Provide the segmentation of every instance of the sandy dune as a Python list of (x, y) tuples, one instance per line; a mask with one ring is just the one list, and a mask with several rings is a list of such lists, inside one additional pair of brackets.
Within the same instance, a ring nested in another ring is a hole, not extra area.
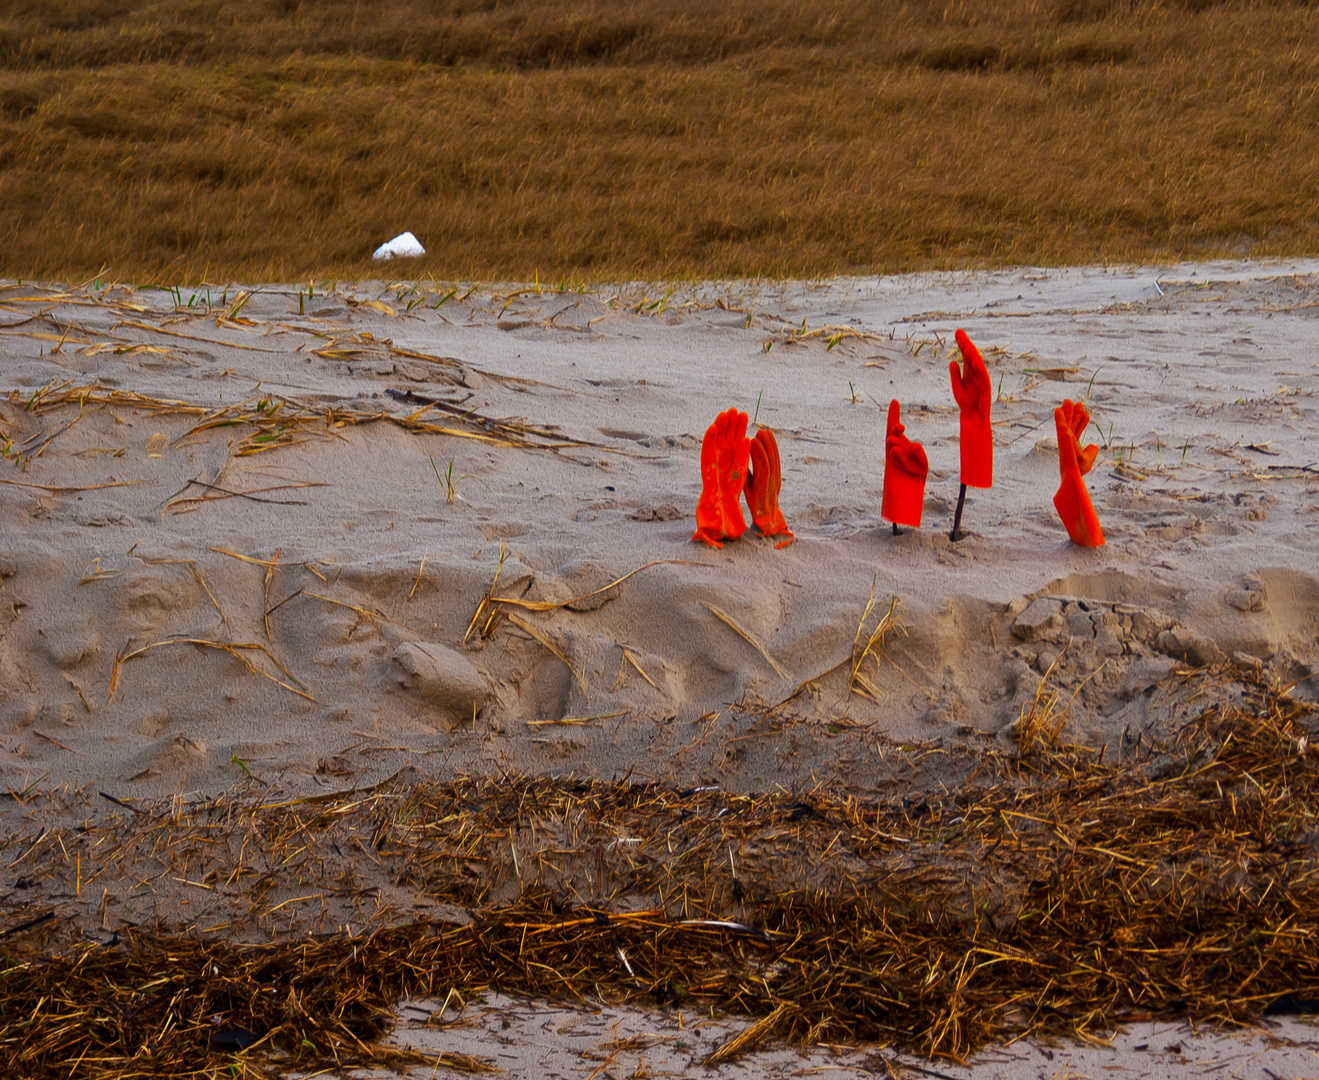
[[(1058, 688), (1080, 686), (1068, 735), (1115, 748), (1149, 719), (1146, 694), (1178, 660), (1264, 662), (1285, 682), (1308, 677), (1315, 657), (1318, 463), (1313, 265), (1221, 265), (1154, 271), (1049, 271), (781, 285), (728, 284), (590, 294), (485, 290), (406, 310), (398, 289), (344, 288), (309, 300), (277, 287), (255, 292), (230, 319), (213, 289), (209, 314), (176, 313), (166, 293), (4, 287), (1, 421), (14, 467), (1, 471), (0, 766), (6, 783), (109, 783), (130, 796), (217, 787), (249, 770), (297, 789), (388, 775), (407, 762), (436, 775), (489, 768), (663, 778), (746, 787), (828, 781), (864, 787), (874, 765), (873, 739), (822, 730), (815, 719), (852, 722), (901, 740), (1000, 738), (1055, 657)], [(798, 541), (782, 551), (753, 536), (716, 552), (691, 543), (701, 433), (719, 409), (757, 405), (784, 453), (783, 509)], [(957, 490), (956, 421), (944, 362), (958, 325), (984, 348), (996, 385), (997, 485), (968, 499), (965, 541), (945, 536)], [(1103, 451), (1090, 483), (1109, 543), (1093, 552), (1070, 546), (1049, 502), (1058, 476), (1051, 410), (1065, 396), (1088, 398)], [(885, 407), (893, 395), (932, 462), (923, 530), (894, 537), (878, 517)], [(876, 703), (847, 691), (845, 670), (824, 676), (771, 716), (774, 738), (729, 739), (764, 731), (763, 711), (848, 656), (872, 582), (882, 607), (896, 595), (908, 636), (889, 640)], [(563, 435), (546, 450), (502, 446), (500, 430), (430, 408), (418, 421), (468, 436), (333, 419), (417, 414), (385, 391), (415, 392)], [(549, 612), (507, 605), (497, 626), (468, 627), (500, 564), (498, 595), (525, 601), (568, 601), (649, 564), (615, 589)], [(231, 417), (278, 409), (273, 424), (193, 427), (223, 407)], [(231, 653), (202, 645), (159, 644), (178, 637), (245, 645), (259, 678)], [(189, 403), (192, 415), (116, 402), (116, 393)], [(766, 660), (706, 605), (724, 612), (771, 656)], [(439, 483), (451, 467), (456, 499)]]

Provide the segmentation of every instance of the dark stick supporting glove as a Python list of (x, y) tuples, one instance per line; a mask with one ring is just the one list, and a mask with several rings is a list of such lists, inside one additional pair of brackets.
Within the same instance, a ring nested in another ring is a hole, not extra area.
[(794, 536), (787, 526), (778, 502), (781, 485), (781, 462), (776, 440), (771, 430), (763, 427), (750, 442), (751, 471), (746, 484), (746, 499), (754, 523), (765, 537), (786, 537), (775, 546), (781, 548), (793, 542)]
[(697, 527), (691, 540), (699, 540), (714, 548), (721, 548), (723, 540), (740, 538), (746, 531), (747, 525), (742, 513), (740, 499), (747, 475), (750, 456), (750, 444), (745, 435), (749, 417), (735, 408), (721, 413), (707, 430), (702, 443), (701, 458), (702, 491), (696, 511)]
[(900, 419), (900, 404), (893, 398), (888, 409), (885, 464), (881, 516), (895, 525), (904, 525), (919, 528), (921, 523), (925, 484), (929, 468), (927, 456), (923, 446), (907, 437)]
[(1098, 452), (1096, 444), (1081, 448), (1080, 439), (1091, 419), (1083, 403), (1067, 400), (1054, 411), (1059, 446), (1061, 483), (1053, 501), (1056, 509), (1073, 543), (1085, 547), (1097, 547), (1104, 544), (1104, 535), (1083, 477), (1092, 467)]
[(960, 442), (961, 482), (969, 487), (990, 488), (993, 482), (993, 437), (991, 419), (993, 392), (987, 369), (979, 351), (963, 330), (958, 329), (955, 336), (962, 358), (961, 370), (955, 360), (950, 362), (950, 374), (953, 393), (960, 410)]

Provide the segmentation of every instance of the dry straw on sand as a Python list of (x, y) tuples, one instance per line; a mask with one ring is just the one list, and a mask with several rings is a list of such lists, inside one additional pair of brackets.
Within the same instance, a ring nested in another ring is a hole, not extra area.
[[(959, 1059), (988, 1041), (1047, 1031), (1094, 1038), (1116, 1023), (1166, 1015), (1232, 1023), (1319, 997), (1319, 879), (1306, 844), (1319, 803), (1312, 710), (1251, 684), (1240, 707), (1213, 706), (1121, 766), (1098, 761), (1093, 751), (1064, 745), (981, 757), (972, 782), (953, 792), (866, 801), (823, 793), (746, 795), (638, 784), (502, 777), (416, 785), (399, 777), (371, 789), (264, 804), (258, 792), (185, 806), (179, 799), (133, 805), (112, 797), (106, 818), (6, 840), (4, 862), (46, 892), (93, 893), (103, 878), (175, 881), (229, 911), (219, 926), (159, 925), (66, 927), (57, 900), (0, 928), (6, 959), (0, 978), (0, 1043), (21, 1075), (110, 1077), (267, 1075), (278, 1068), (417, 1061), (379, 1043), (391, 1025), (389, 1005), (403, 995), (469, 996), (486, 988), (571, 1001), (593, 996), (725, 1010), (760, 1019), (711, 1057), (726, 1061), (763, 1038), (842, 1043), (865, 1039)], [(319, 903), (333, 925), (356, 903), (355, 927), (308, 936), (279, 930), (291, 911)], [(408, 917), (382, 897), (403, 891), (428, 904), (460, 905), (457, 921)], [(453, 1056), (433, 1063), (478, 1072), (485, 1062)], [(380, 868), (385, 885), (363, 889), (366, 860)]]
[[(210, 408), (184, 401), (160, 399), (130, 391), (76, 385), (72, 381), (40, 388), (24, 400), (17, 391), (10, 391), (10, 401), (23, 403), (26, 410), (38, 414), (62, 407), (115, 406), (134, 409), (146, 414), (196, 416), (196, 422), (171, 445), (212, 428), (244, 426), (251, 430), (233, 447), (235, 456), (249, 456), (315, 437), (330, 438), (339, 427), (385, 421), (415, 433), (437, 434), (472, 439), (504, 447), (551, 450), (598, 445), (587, 441), (570, 439), (548, 429), (508, 419), (496, 419), (431, 400), (405, 416), (333, 405), (313, 407), (276, 395), (258, 395), (228, 406)], [(438, 424), (422, 418), (431, 408), (444, 408), (456, 414), (452, 423)], [(235, 493), (212, 488), (218, 497), (233, 497)], [(425, 358), (435, 363), (444, 364), (443, 358)], [(281, 487), (262, 490), (285, 490)]]

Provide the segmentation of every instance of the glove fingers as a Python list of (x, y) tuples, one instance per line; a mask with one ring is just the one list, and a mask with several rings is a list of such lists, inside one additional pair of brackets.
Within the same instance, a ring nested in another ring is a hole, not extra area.
[(1060, 471), (1064, 477), (1070, 472), (1078, 471), (1076, 439), (1071, 429), (1068, 417), (1068, 410), (1061, 406), (1055, 409), (1055, 419), (1060, 459)]
[(1089, 414), (1082, 402), (1071, 402), (1070, 413), (1069, 417), (1071, 429), (1078, 442), (1089, 424)]
[(896, 456), (903, 469), (910, 474), (924, 480), (928, 474), (929, 467), (928, 458), (923, 446), (919, 443), (908, 440), (905, 446), (900, 448)]
[(973, 358), (979, 358), (980, 356), (978, 349), (963, 329), (959, 328), (955, 332), (955, 341), (964, 359), (969, 361)]
[(740, 489), (745, 484), (751, 460), (751, 443), (743, 436), (735, 440), (732, 453), (729, 480)]
[(721, 428), (721, 445), (726, 450), (732, 447), (734, 438), (737, 410), (730, 409), (720, 414)]
[(1072, 403), (1070, 399), (1065, 399), (1062, 404), (1056, 407), (1055, 414), (1055, 421), (1059, 432), (1060, 444), (1064, 434), (1070, 438), (1073, 434), (1073, 416)]
[(776, 439), (772, 431), (768, 428), (759, 430), (753, 443), (761, 447), (765, 466), (769, 472), (770, 488), (776, 498), (781, 486), (781, 461)]
[(895, 398), (890, 401), (887, 417), (886, 437), (890, 438), (895, 434), (900, 434), (903, 430), (900, 417), (900, 405), (898, 400)]
[[(964, 331), (959, 328), (955, 334), (955, 339), (964, 363), (965, 373), (961, 381), (969, 384), (977, 391), (982, 394), (986, 392), (990, 386), (987, 368), (979, 350)], [(954, 390), (956, 395), (957, 388), (955, 379)], [(962, 404), (960, 397), (957, 401)]]
[(706, 474), (714, 470), (717, 448), (720, 438), (719, 431), (720, 423), (718, 417), (706, 431), (702, 441), (701, 452), (701, 468), (703, 480)]
[(970, 365), (974, 384), (982, 396), (987, 396), (993, 391), (987, 367), (977, 352)]
[(1078, 402), (1074, 404), (1073, 415), (1073, 430), (1079, 442), (1090, 422), (1090, 416), (1088, 411), (1082, 403)]
[(777, 511), (777, 500), (781, 485), (781, 472), (776, 443), (772, 434), (763, 429), (749, 444), (752, 478), (748, 493), (748, 503), (752, 511), (753, 518), (759, 526), (763, 519)]
[(748, 422), (747, 414), (735, 409), (729, 409), (729, 420), (728, 443), (730, 452), (728, 480), (740, 489), (745, 483), (750, 462), (749, 442), (746, 437), (746, 430)]
[(768, 469), (764, 447), (758, 438), (750, 441), (749, 447), (750, 461), (750, 470), (747, 483), (747, 501), (754, 521), (762, 516), (765, 498), (765, 491)]
[(740, 440), (745, 439), (749, 419), (747, 414), (735, 409), (730, 409), (731, 416), (730, 420), (731, 438), (735, 440)]
[(959, 406), (965, 408), (970, 404), (964, 387), (961, 369), (956, 361), (950, 361), (949, 366), (952, 389), (955, 400)]

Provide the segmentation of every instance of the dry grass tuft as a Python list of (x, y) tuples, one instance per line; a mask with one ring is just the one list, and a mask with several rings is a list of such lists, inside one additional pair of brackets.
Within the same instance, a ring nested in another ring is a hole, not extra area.
[(82, 278), (96, 273), (173, 282), (363, 276), (375, 245), (408, 227), (430, 252), (403, 265), (410, 275), (462, 279), (783, 276), (1013, 263), (1039, 264), (1311, 253), (1319, 243), (1319, 215), (1308, 164), (1319, 156), (1319, 57), (1305, 44), (1319, 38), (1319, 10), (1298, 0), (1235, 3), (960, 0), (792, 3), (787, 0), (732, 0), (714, 10), (693, 0), (511, 0), (498, 4), (411, 0), (368, 7), (352, 1), (179, 4), (156, 0), (23, 0), (0, 13), (0, 197), (11, 211), (0, 225), (1, 272), (26, 277)]
[(504, 564), (509, 555), (506, 543), (501, 542), (496, 570), (490, 585), (478, 604), (469, 623), (462, 640), (465, 645), (470, 640), (472, 633), (478, 631), (483, 639), (492, 635), (504, 617), (504, 611), (499, 605), (495, 596), (503, 569)]
[(875, 701), (879, 701), (880, 695), (878, 688), (865, 671), (868, 660), (872, 662), (876, 677), (879, 672), (885, 643), (890, 634), (905, 631), (898, 613), (899, 599), (896, 595), (892, 596), (888, 607), (875, 621), (873, 626), (867, 631), (866, 625), (875, 609), (874, 583), (872, 587), (855, 635), (850, 662), (849, 690)]
[(1011, 724), (1011, 732), (1017, 744), (1018, 756), (1023, 759), (1036, 755), (1047, 754), (1062, 748), (1061, 736), (1071, 713), (1072, 706), (1084, 686), (1108, 666), (1106, 661), (1088, 675), (1075, 688), (1065, 704), (1061, 701), (1059, 690), (1049, 687), (1049, 681), (1066, 652), (1066, 646), (1041, 677), (1034, 696), (1022, 706), (1018, 719)]
[(1011, 731), (1016, 742), (1019, 755), (1024, 758), (1037, 752), (1056, 748), (1068, 717), (1068, 709), (1060, 704), (1058, 691), (1048, 687), (1048, 681), (1065, 653), (1064, 649), (1044, 673), (1031, 700), (1023, 704), (1019, 718), (1011, 726)]

